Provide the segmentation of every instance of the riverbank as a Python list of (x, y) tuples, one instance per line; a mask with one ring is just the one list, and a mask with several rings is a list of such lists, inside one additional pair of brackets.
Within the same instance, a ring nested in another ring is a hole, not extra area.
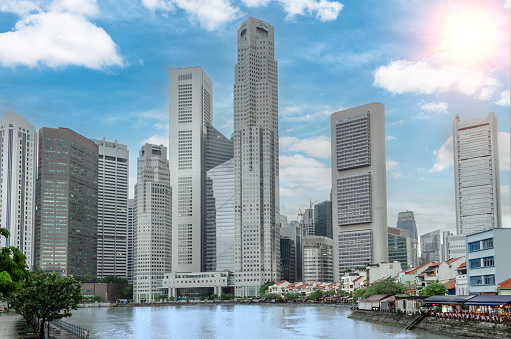
[(229, 305), (270, 304), (282, 304), (305, 305), (330, 305), (347, 307), (351, 307), (351, 304), (337, 303), (327, 303), (311, 301), (299, 302), (277, 302), (269, 300), (260, 300), (256, 301), (252, 300), (192, 300), (190, 301), (177, 301), (167, 302), (145, 303), (130, 303), (126, 304), (118, 303), (120, 304), (104, 303), (87, 303), (77, 305), (81, 308), (108, 307), (142, 307), (165, 306), (199, 305), (206, 305), (225, 304)]
[[(479, 322), (462, 319), (448, 319), (442, 318), (426, 317), (414, 328), (432, 333), (448, 335), (455, 337), (480, 338), (511, 338), (511, 326), (504, 324), (498, 324), (483, 322)], [(417, 318), (417, 314), (412, 316), (405, 314), (401, 314), (373, 311), (357, 310), (347, 317), (354, 320), (359, 320), (388, 325), (397, 326), (401, 328), (406, 328), (413, 320)]]
[[(30, 326), (28, 326), (24, 318), (20, 315), (14, 312), (10, 311), (9, 312), (5, 312), (0, 315), (0, 338), (11, 339), (17, 339), (21, 338), (26, 339), (36, 339), (39, 337)], [(50, 333), (49, 338), (70, 339), (77, 339), (78, 337), (69, 332), (62, 329), (57, 330), (54, 326), (50, 325)]]

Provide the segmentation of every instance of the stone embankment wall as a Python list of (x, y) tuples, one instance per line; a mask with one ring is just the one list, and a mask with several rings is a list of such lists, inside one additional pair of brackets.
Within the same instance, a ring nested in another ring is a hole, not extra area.
[[(430, 317), (426, 317), (422, 322), (417, 325), (416, 329), (452, 336), (474, 338), (511, 338), (511, 326), (503, 324), (495, 324), (487, 322), (478, 322), (466, 320), (448, 319)], [(419, 315), (412, 315), (400, 314), (372, 311), (356, 310), (348, 317), (355, 320), (362, 320), (372, 322), (398, 326), (404, 328), (408, 326)]]

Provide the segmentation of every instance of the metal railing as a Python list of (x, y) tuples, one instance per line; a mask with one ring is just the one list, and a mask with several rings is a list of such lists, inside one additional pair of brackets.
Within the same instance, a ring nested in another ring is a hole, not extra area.
[(56, 320), (51, 322), (51, 325), (52, 324), (75, 335), (79, 338), (89, 338), (90, 334), (90, 333), (87, 329), (77, 325), (67, 322), (63, 320)]

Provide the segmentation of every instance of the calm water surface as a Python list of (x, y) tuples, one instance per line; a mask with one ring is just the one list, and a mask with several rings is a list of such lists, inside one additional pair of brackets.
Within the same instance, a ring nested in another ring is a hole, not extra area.
[(360, 339), (373, 338), (448, 338), (418, 331), (405, 331), (398, 327), (388, 326), (353, 320), (346, 318), (351, 312), (346, 307), (331, 305), (302, 305), (282, 304), (272, 305), (265, 304), (261, 305), (190, 305), (149, 307), (85, 308), (74, 311), (73, 316), (64, 320), (89, 329), (92, 338), (234, 338), (265, 338), (355, 338)]

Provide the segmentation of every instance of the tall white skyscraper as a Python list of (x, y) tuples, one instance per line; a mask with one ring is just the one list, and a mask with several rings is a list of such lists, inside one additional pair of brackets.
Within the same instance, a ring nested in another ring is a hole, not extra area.
[(169, 148), (171, 179), (171, 185), (173, 189), (173, 243), (172, 264), (173, 272), (200, 272), (205, 270), (204, 255), (203, 251), (205, 247), (206, 185), (206, 150), (208, 126), (212, 123), (213, 115), (213, 86), (211, 81), (200, 67), (189, 67), (191, 68), (173, 69), (169, 71)]
[(134, 257), (134, 237), (135, 215), (135, 210), (134, 199), (128, 199), (127, 205), (128, 213), (127, 231), (128, 236), (127, 249), (128, 254), (127, 257), (127, 273), (128, 283), (133, 284), (133, 279)]
[(11, 233), (8, 238), (0, 237), (0, 247), (6, 247), (13, 246), (19, 249), (26, 257), (27, 265), (32, 269), (34, 265), (34, 232), (33, 228), (35, 223), (35, 189), (37, 170), (37, 133), (34, 127), (25, 118), (13, 113), (5, 113), (0, 120), (0, 179), (1, 183), (0, 220), (0, 227), (7, 229)]
[(235, 184), (234, 188), (235, 230), (235, 253), (236, 287), (235, 292), (237, 296), (253, 296), (258, 294), (259, 287), (266, 281), (278, 281), (280, 273), (280, 237), (278, 225), (279, 221), (279, 149), (278, 126), (278, 77), (277, 62), (274, 58), (274, 27), (266, 22), (249, 17), (241, 26), (237, 33), (237, 63), (235, 67), (234, 102), (234, 172)]
[(154, 301), (155, 297), (163, 294), (162, 283), (165, 274), (171, 271), (172, 225), (172, 192), (170, 184), (170, 178), (169, 163), (167, 159), (167, 148), (162, 145), (144, 144), (139, 153), (137, 168), (137, 182), (135, 186), (135, 208), (134, 251), (134, 275), (133, 279), (134, 287), (133, 295), (136, 302), (147, 302)]
[(97, 248), (97, 278), (100, 279), (108, 275), (113, 275), (119, 277), (127, 277), (127, 251), (128, 231), (127, 227), (128, 217), (127, 205), (128, 195), (128, 173), (129, 153), (126, 145), (120, 144), (117, 141), (113, 142), (106, 141), (104, 137), (102, 140), (91, 140), (98, 145), (99, 160), (98, 161), (98, 228), (97, 239), (98, 243)]
[(332, 216), (334, 243), (334, 280), (338, 281), (341, 273), (346, 269), (360, 267), (368, 264), (388, 261), (388, 240), (386, 186), (385, 131), (384, 105), (380, 103), (372, 103), (331, 114), (331, 122), (332, 186)]
[(458, 114), (453, 123), (453, 141), (455, 184), (457, 231), (457, 235), (466, 235), (490, 228), (501, 228), (499, 164), (498, 149), (498, 137), (497, 120), (493, 112), (485, 117), (464, 121), (460, 121)]

